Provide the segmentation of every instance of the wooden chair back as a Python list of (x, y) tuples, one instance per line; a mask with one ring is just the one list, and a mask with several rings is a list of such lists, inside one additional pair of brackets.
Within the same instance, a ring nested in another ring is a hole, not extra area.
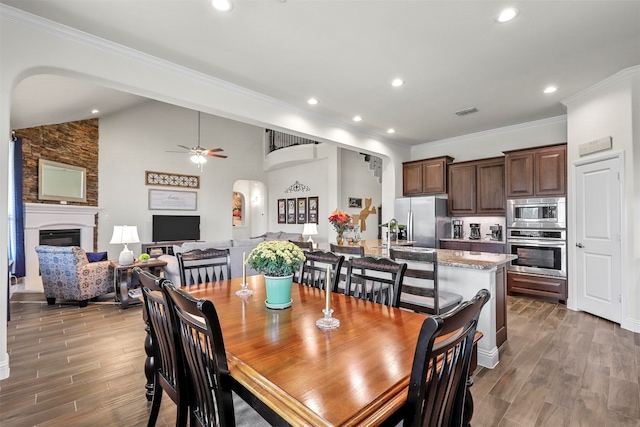
[(344, 292), (346, 285), (347, 270), (351, 258), (356, 257), (361, 257), (365, 256), (364, 246), (348, 246), (344, 245), (330, 244), (330, 251), (337, 255), (344, 255), (345, 260), (340, 271), (338, 285), (338, 290)]
[(209, 282), (213, 282), (231, 278), (231, 259), (229, 249), (198, 249), (176, 254), (180, 273), (181, 285), (186, 286)]
[(425, 319), (418, 338), (410, 379), (407, 402), (403, 410), (404, 426), (462, 426), (467, 388), (467, 381), (474, 339), (481, 310), (490, 297), (490, 293), (484, 289), (479, 291), (473, 299), (460, 305), (455, 309), (441, 316), (430, 316)]
[[(424, 251), (398, 250), (392, 248), (390, 252), (390, 258), (396, 260), (409, 261), (401, 291), (400, 306), (418, 312), (422, 312), (430, 314), (441, 314), (454, 308), (462, 302), (462, 295), (439, 290), (438, 281), (438, 264), (437, 251)], [(426, 282), (428, 286), (414, 286), (418, 283)]]
[(327, 289), (327, 268), (330, 268), (331, 274), (331, 281), (329, 284), (328, 289), (333, 292), (337, 291), (338, 287), (340, 269), (344, 261), (344, 256), (338, 255), (331, 252), (319, 251), (313, 251), (305, 253), (306, 260), (302, 264), (299, 275), (299, 283), (312, 287), (323, 289)]
[(235, 426), (234, 407), (232, 393), (232, 380), (228, 368), (223, 338), (216, 309), (210, 300), (197, 300), (168, 281), (163, 288), (167, 299), (172, 302), (171, 306), (188, 369), (187, 374), (190, 381), (191, 403), (190, 414), (192, 425), (207, 426)]
[(400, 296), (400, 292), (407, 264), (403, 263), (397, 263), (387, 258), (362, 257), (360, 258), (351, 258), (347, 271), (346, 285), (344, 291), (345, 295), (351, 295), (358, 298), (394, 307), (399, 307)]
[(170, 308), (162, 289), (166, 280), (158, 277), (136, 266), (132, 272), (139, 278), (142, 289), (146, 319), (149, 326), (153, 352), (153, 364), (154, 372), (152, 408), (149, 417), (148, 426), (155, 426), (160, 409), (163, 390), (177, 404), (177, 426), (186, 426), (188, 410), (187, 383), (184, 360), (176, 327), (170, 315)]

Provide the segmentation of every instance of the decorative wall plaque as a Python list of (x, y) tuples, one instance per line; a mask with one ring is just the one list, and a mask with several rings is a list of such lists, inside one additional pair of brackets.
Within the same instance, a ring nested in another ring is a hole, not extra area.
[(287, 193), (309, 191), (311, 191), (311, 188), (305, 185), (300, 183), (296, 180), (295, 183), (288, 187), (284, 192)]
[(177, 187), (200, 188), (200, 181), (199, 176), (189, 175), (174, 174), (162, 172), (146, 171), (146, 185), (166, 186)]

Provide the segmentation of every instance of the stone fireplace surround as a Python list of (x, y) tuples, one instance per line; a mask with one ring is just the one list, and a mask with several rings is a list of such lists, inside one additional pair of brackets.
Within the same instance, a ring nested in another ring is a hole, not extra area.
[(34, 248), (39, 245), (40, 230), (80, 229), (80, 246), (88, 252), (92, 252), (94, 248), (94, 240), (95, 216), (101, 209), (94, 206), (86, 206), (55, 204), (31, 203), (25, 203), (25, 258), (26, 276), (24, 280), (26, 292), (42, 292), (43, 288), (39, 270), (38, 258)]

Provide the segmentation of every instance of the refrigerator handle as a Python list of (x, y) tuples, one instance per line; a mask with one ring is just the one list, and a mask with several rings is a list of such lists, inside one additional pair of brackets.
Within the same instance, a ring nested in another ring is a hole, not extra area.
[(407, 241), (412, 241), (413, 239), (413, 211), (409, 209), (407, 219)]

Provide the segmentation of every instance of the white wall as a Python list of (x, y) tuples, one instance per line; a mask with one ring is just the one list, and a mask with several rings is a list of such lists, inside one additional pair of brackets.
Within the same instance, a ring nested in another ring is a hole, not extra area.
[[(235, 182), (240, 179), (257, 182), (266, 180), (266, 175), (262, 170), (262, 146), (264, 129), (242, 123), (205, 114), (201, 116), (201, 146), (208, 148), (222, 147), (228, 159), (209, 158), (201, 172), (177, 144), (189, 147), (197, 146), (197, 112), (155, 101), (150, 101), (100, 119), (99, 187), (99, 206), (103, 209), (99, 216), (98, 249), (109, 251), (109, 256), (117, 258), (121, 245), (108, 245), (113, 225), (137, 225), (140, 239), (144, 242), (152, 242), (152, 214), (201, 215), (201, 240), (219, 240), (233, 237), (232, 216), (232, 195)], [(197, 211), (148, 210), (148, 192), (149, 188), (197, 191)], [(184, 188), (152, 186), (145, 185), (145, 171), (156, 171), (200, 176), (200, 189), (193, 190)], [(137, 256), (140, 252), (140, 243), (129, 246)], [(247, 189), (248, 197), (253, 194)]]
[(412, 148), (411, 159), (416, 160), (447, 155), (453, 157), (455, 162), (459, 162), (501, 156), (506, 151), (567, 142), (566, 116), (552, 118), (511, 126), (418, 145)]
[[(569, 183), (568, 188), (570, 192), (576, 187), (572, 164), (579, 160), (599, 158), (608, 152), (595, 153), (580, 157), (578, 148), (581, 144), (607, 136), (612, 136), (612, 151), (621, 151), (625, 153), (625, 159), (623, 183), (623, 231), (622, 235), (623, 253), (623, 282), (622, 287), (624, 308), (622, 326), (640, 333), (640, 315), (638, 303), (640, 280), (640, 229), (637, 225), (637, 216), (640, 211), (640, 174), (634, 172), (640, 168), (640, 123), (638, 107), (640, 103), (640, 67), (636, 66), (622, 71), (590, 88), (564, 101), (568, 112), (568, 145)], [(569, 273), (575, 272), (575, 230), (568, 228)], [(571, 204), (573, 200), (568, 198), (569, 222), (575, 224), (575, 207)], [(569, 294), (577, 292), (578, 288), (576, 284), (569, 281)], [(567, 301), (575, 308), (575, 301)]]
[[(352, 215), (359, 214), (365, 207), (365, 198), (372, 198), (371, 207), (376, 208), (376, 213), (371, 213), (366, 220), (367, 231), (361, 232), (361, 239), (376, 239), (378, 234), (378, 208), (381, 203), (381, 198), (382, 188), (381, 184), (368, 167), (368, 163), (364, 161), (364, 156), (354, 151), (344, 149), (340, 150), (341, 158), (341, 197), (338, 207)], [(349, 208), (348, 201), (349, 197), (362, 198), (362, 208)]]

